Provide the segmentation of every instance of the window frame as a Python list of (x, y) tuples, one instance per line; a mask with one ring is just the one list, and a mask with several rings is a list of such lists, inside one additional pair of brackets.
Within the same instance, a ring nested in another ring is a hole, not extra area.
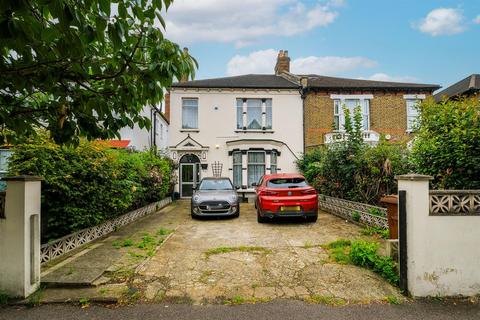
[[(232, 154), (232, 184), (236, 187), (242, 187), (243, 183), (243, 156), (242, 151), (233, 151)], [(236, 169), (238, 170), (239, 168), (240, 172), (239, 178), (240, 178), (239, 184), (235, 183), (236, 178), (235, 172), (236, 174)], [(235, 161), (235, 155), (239, 155), (238, 154), (240, 155), (240, 161), (238, 162)]]
[[(266, 152), (263, 150), (251, 150), (247, 151), (247, 187), (251, 188), (253, 183), (259, 183), (260, 179), (265, 175), (266, 169)], [(252, 166), (263, 166), (263, 173), (259, 178), (257, 181), (251, 181), (250, 183), (250, 167)], [(263, 153), (263, 163), (259, 162), (255, 162), (251, 163), (249, 157), (250, 152), (251, 153)]]
[[(271, 174), (275, 174), (278, 173), (278, 152), (274, 150), (272, 150), (270, 156), (270, 172)], [(275, 161), (272, 160), (275, 159)], [(273, 169), (274, 168), (276, 169)]]
[[(273, 129), (273, 98), (259, 98), (255, 97), (251, 98), (238, 98), (237, 96), (235, 105), (236, 111), (236, 129), (244, 131), (265, 131)], [(260, 102), (260, 115), (258, 119), (256, 119), (260, 126), (260, 128), (249, 128), (250, 121), (249, 114), (249, 108), (259, 108), (258, 106), (249, 106), (249, 100), (259, 100)]]
[[(182, 130), (198, 130), (199, 128), (199, 100), (198, 98), (190, 97), (183, 97), (182, 100), (182, 126), (181, 124)], [(191, 108), (195, 108), (196, 112), (196, 122), (196, 127), (186, 127), (185, 124), (184, 119), (185, 121), (185, 113), (184, 115), (185, 109), (186, 107)], [(187, 106), (183, 103), (186, 101), (190, 101), (196, 101), (196, 106)]]
[[(415, 107), (422, 103), (422, 99), (408, 98), (409, 99), (405, 99), (406, 103), (406, 112), (407, 128), (405, 132), (410, 133), (414, 131), (414, 122), (418, 119), (420, 115), (419, 110), (416, 110)], [(411, 110), (415, 110), (415, 114), (413, 115), (411, 114)], [(413, 121), (409, 120), (413, 117)], [(414, 103), (410, 105), (409, 103), (412, 103), (413, 101)]]

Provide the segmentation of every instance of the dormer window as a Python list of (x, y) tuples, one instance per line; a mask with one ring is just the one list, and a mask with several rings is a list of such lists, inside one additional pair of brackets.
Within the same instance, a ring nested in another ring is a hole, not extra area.
[(268, 130), (272, 129), (272, 99), (255, 99), (239, 98), (236, 105), (237, 111), (237, 129), (242, 130)]

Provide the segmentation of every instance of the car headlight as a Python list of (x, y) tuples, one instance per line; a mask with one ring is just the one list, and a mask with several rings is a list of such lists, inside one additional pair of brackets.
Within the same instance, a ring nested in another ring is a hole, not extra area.
[(194, 203), (195, 202), (198, 202), (200, 199), (201, 198), (197, 195), (196, 194), (193, 198)]
[(231, 195), (230, 197), (230, 201), (233, 202), (237, 202), (238, 198), (238, 196), (236, 195)]

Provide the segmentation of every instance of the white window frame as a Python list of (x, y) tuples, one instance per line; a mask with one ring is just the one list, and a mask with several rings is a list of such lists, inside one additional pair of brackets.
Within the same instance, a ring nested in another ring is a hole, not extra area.
[(417, 119), (418, 121), (419, 114), (418, 110), (415, 110), (415, 112), (412, 112), (412, 105), (409, 105), (410, 102), (415, 101), (415, 105), (414, 103), (413, 106), (423, 103), (421, 102), (426, 98), (426, 94), (408, 94), (403, 96), (403, 97), (406, 101), (406, 114), (407, 128), (406, 133), (410, 133), (414, 131), (413, 125)]
[(275, 174), (278, 173), (278, 152), (274, 150), (272, 150), (270, 156), (270, 172), (271, 174)]
[[(273, 98), (237, 98), (235, 106), (236, 108), (236, 129), (246, 131), (256, 131), (273, 130)], [(249, 129), (248, 126), (248, 100), (261, 100), (261, 111), (260, 124), (261, 128), (257, 129), (255, 128)], [(243, 117), (239, 120), (239, 116)], [(239, 102), (243, 102), (240, 104)], [(242, 126), (240, 127), (240, 123)]]
[[(182, 98), (182, 129), (185, 130), (198, 130), (199, 126), (199, 100), (198, 98), (188, 97), (184, 97), (186, 98)], [(187, 127), (185, 126), (184, 117), (184, 109), (185, 107), (184, 102), (189, 100), (192, 101), (196, 101), (196, 126), (195, 128)]]
[[(373, 98), (373, 95), (369, 94), (363, 95), (343, 95), (333, 94), (329, 97), (334, 100), (333, 110), (334, 116), (334, 121), (335, 131), (339, 131), (341, 132), (345, 131), (344, 127), (345, 123), (345, 116), (343, 110), (343, 106), (346, 105), (345, 100), (358, 100), (358, 105), (360, 105), (362, 114), (362, 131), (370, 131), (370, 102)], [(338, 121), (338, 126), (336, 125)], [(353, 114), (350, 115), (353, 116)]]
[[(253, 150), (251, 151), (247, 151), (247, 184), (249, 188), (252, 186), (252, 183), (258, 183), (258, 181), (254, 181), (250, 182), (249, 180), (250, 174), (250, 166), (263, 166), (263, 175), (265, 175), (266, 169), (266, 152), (261, 150)], [(258, 162), (254, 162), (252, 164), (249, 160), (249, 154), (251, 153), (263, 153), (264, 155), (264, 159), (263, 163)]]
[[(235, 187), (236, 186), (242, 187), (243, 183), (243, 156), (242, 151), (233, 151), (232, 154), (232, 181)], [(239, 184), (235, 184), (235, 172), (236, 166), (238, 170), (238, 166), (239, 167), (240, 173), (240, 179)], [(235, 162), (235, 154), (240, 154), (240, 162)]]

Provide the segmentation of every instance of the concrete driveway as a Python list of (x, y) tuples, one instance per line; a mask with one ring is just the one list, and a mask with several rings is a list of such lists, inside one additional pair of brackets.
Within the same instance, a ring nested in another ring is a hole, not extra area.
[(175, 232), (162, 246), (151, 259), (138, 269), (133, 282), (143, 291), (143, 300), (159, 302), (163, 301), (195, 303), (235, 303), (267, 301), (278, 298), (289, 298), (336, 304), (353, 303), (366, 303), (374, 301), (385, 301), (386, 297), (401, 297), (399, 291), (371, 271), (350, 265), (342, 265), (332, 262), (329, 258), (328, 251), (320, 246), (341, 238), (349, 239), (366, 238), (360, 234), (361, 228), (329, 214), (320, 213), (317, 223), (305, 223), (293, 221), (263, 224), (258, 224), (256, 220), (256, 212), (252, 204), (242, 204), (240, 219), (194, 220), (190, 218), (189, 202), (181, 201), (175, 208), (167, 213), (169, 220), (173, 219), (178, 227)]

